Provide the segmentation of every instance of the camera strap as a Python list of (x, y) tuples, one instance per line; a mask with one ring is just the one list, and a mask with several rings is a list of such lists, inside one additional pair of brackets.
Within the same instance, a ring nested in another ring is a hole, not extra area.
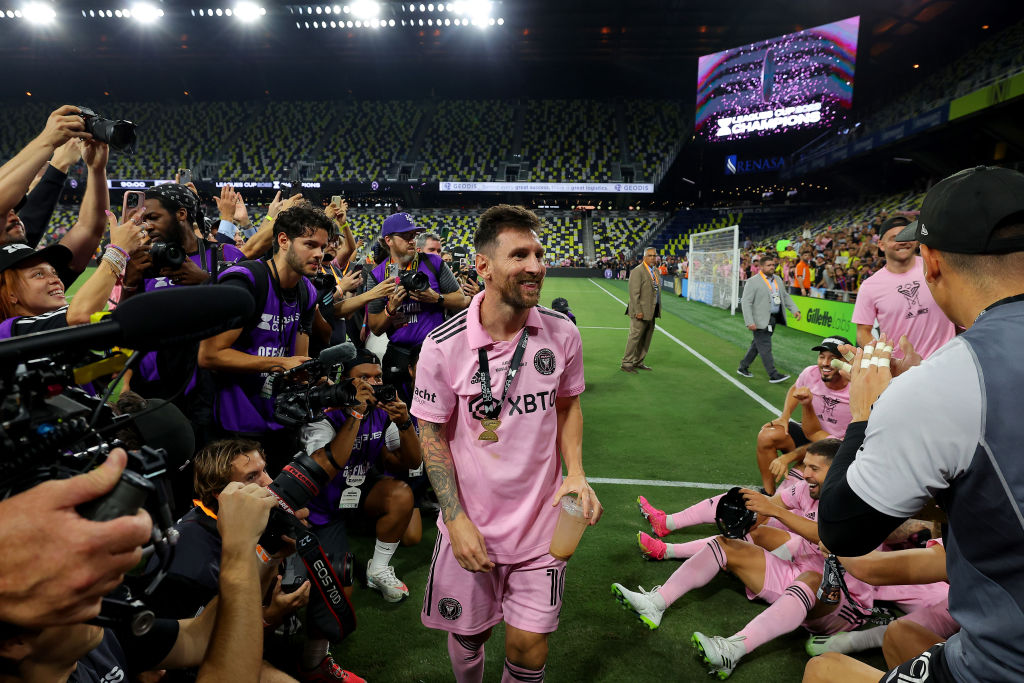
[(343, 590), (343, 584), (316, 536), (306, 528), (296, 522), (294, 530), (297, 552), (307, 572), (314, 590), (310, 592), (310, 598), (307, 607), (307, 617), (310, 622), (325, 638), (333, 643), (339, 642), (353, 632), (357, 625), (354, 609)]
[(503, 393), (499, 401), (495, 402), (492, 390), (487, 353), (483, 347), (478, 350), (479, 360), (479, 371), (476, 376), (480, 382), (483, 405), (488, 407), (483, 408), (485, 415), (492, 420), (497, 420), (522, 363), (529, 337), (528, 329), (524, 327), (509, 367), (504, 384)]

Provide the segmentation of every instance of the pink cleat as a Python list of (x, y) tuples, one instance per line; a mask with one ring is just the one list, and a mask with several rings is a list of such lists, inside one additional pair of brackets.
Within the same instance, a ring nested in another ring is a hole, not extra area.
[(642, 496), (638, 496), (637, 502), (642, 515), (648, 520), (651, 525), (653, 531), (658, 537), (663, 537), (669, 534), (670, 532), (666, 525), (666, 514), (662, 511), (655, 508)]
[(647, 560), (661, 560), (665, 559), (667, 543), (655, 538), (644, 532), (638, 532), (637, 537), (637, 542), (641, 553)]

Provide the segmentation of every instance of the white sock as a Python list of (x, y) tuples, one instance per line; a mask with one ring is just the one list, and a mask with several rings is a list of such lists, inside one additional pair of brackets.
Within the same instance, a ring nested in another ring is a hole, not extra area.
[(303, 669), (310, 670), (316, 668), (328, 654), (329, 646), (329, 641), (325, 639), (309, 639), (304, 643), (301, 661), (301, 665)]
[(846, 633), (842, 643), (843, 650), (841, 652), (845, 654), (859, 652), (876, 648), (881, 648), (883, 644), (884, 634), (887, 628), (887, 624), (868, 629), (853, 631)]
[(396, 551), (399, 545), (398, 541), (391, 543), (384, 542), (376, 538), (374, 552), (369, 565), (368, 572), (372, 573), (376, 573), (382, 570), (389, 565), (392, 557)]

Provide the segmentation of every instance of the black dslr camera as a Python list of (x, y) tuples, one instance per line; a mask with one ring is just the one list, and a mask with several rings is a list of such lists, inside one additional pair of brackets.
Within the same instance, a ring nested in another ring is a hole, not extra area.
[(136, 124), (126, 120), (112, 120), (99, 116), (90, 107), (78, 106), (85, 123), (85, 131), (93, 136), (96, 140), (107, 143), (110, 147), (118, 151), (131, 154), (135, 153), (136, 137)]
[(355, 387), (350, 379), (337, 377), (335, 384), (314, 384), (319, 378), (338, 374), (336, 369), (357, 354), (353, 343), (347, 342), (323, 350), (318, 357), (287, 371), (274, 372), (269, 375), (261, 391), (262, 398), (274, 398), (274, 418), (285, 426), (299, 426), (321, 419), (326, 409), (349, 407), (358, 404)]
[(373, 388), (374, 397), (378, 403), (389, 403), (396, 400), (397, 396), (397, 390), (392, 384), (381, 384), (379, 385), (374, 385)]
[(398, 284), (402, 286), (407, 292), (420, 292), (428, 290), (430, 285), (427, 275), (420, 271), (407, 271), (403, 270), (398, 273)]
[(152, 260), (151, 277), (158, 273), (163, 268), (169, 268), (175, 270), (182, 266), (187, 257), (184, 247), (180, 244), (176, 242), (167, 242), (159, 241), (151, 244), (149, 251), (150, 256)]

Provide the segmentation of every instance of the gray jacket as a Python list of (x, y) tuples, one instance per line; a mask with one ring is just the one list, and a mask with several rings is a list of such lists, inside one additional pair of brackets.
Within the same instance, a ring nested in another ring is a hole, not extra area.
[[(745, 281), (741, 302), (741, 306), (745, 325), (754, 324), (757, 329), (765, 329), (770, 324), (772, 291), (760, 274), (754, 274)], [(786, 287), (779, 275), (774, 275), (774, 280), (781, 297), (783, 313), (786, 308), (795, 314), (800, 311), (787, 291)]]

